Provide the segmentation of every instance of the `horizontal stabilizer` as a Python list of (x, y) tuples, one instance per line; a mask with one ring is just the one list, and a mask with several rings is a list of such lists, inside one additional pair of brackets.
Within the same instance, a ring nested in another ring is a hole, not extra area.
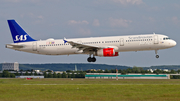
[(18, 45), (6, 44), (6, 48), (14, 48), (12, 49), (17, 48), (15, 49), (19, 48), (23, 48), (25, 46), (23, 45)]

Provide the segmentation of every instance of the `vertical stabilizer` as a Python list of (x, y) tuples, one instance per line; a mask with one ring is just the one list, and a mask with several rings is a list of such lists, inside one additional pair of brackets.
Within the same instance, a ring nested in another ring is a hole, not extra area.
[(18, 24), (15, 20), (7, 20), (9, 25), (9, 26), (12, 36), (14, 43), (24, 42), (37, 41), (35, 40), (28, 35)]

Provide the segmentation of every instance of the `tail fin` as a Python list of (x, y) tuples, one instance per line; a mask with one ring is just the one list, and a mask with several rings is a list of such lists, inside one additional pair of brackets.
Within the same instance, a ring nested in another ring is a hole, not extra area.
[(12, 36), (14, 43), (24, 42), (37, 41), (35, 40), (28, 35), (17, 23), (15, 20), (7, 20), (9, 25), (9, 26)]

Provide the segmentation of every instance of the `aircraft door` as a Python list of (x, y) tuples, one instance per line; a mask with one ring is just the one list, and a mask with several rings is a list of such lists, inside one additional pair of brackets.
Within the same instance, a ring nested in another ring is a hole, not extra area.
[(37, 42), (33, 42), (33, 46), (32, 49), (33, 47), (33, 51), (37, 51)]
[(158, 44), (159, 43), (158, 39), (158, 35), (154, 35), (154, 44)]
[(124, 46), (124, 39), (122, 38), (120, 38), (120, 46)]

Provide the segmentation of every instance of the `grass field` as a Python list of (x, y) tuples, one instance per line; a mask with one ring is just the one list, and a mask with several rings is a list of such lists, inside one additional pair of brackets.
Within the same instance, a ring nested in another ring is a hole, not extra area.
[(150, 101), (154, 100), (159, 101), (180, 101), (180, 80), (126, 80), (117, 80), (119, 81), (113, 80), (106, 80), (82, 79), (72, 79), (74, 80), (68, 79), (35, 79), (31, 80), (19, 79), (0, 79), (0, 101), (44, 101), (49, 100), (53, 101), (66, 100), (74, 100), (72, 101), (79, 100), (87, 100), (92, 101), (96, 100), (115, 101), (123, 100), (128, 101), (145, 101), (143, 100)]

